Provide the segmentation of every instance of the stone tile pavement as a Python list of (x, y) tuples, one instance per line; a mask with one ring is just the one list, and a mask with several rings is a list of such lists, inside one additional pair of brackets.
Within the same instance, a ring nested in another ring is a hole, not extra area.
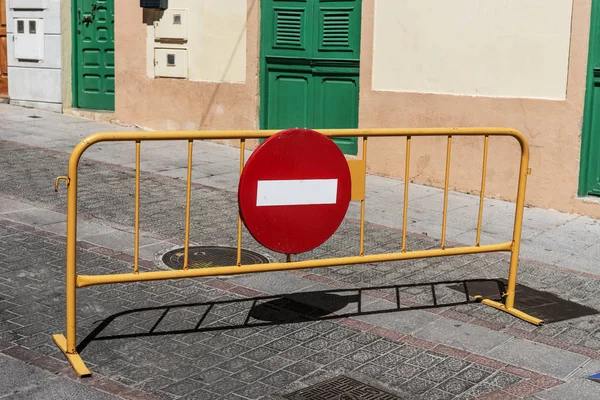
[[(94, 378), (77, 380), (49, 337), (64, 330), (64, 242), (66, 191), (53, 192), (54, 177), (66, 173), (67, 153), (83, 134), (124, 128), (8, 106), (0, 108), (0, 171), (0, 207), (0, 351), (14, 369), (39, 367), (54, 374), (54, 383), (64, 391), (89, 390), (92, 395), (127, 398), (277, 398), (334, 376), (345, 374), (406, 399), (485, 398), (597, 398), (600, 386), (583, 378), (600, 370), (600, 317), (593, 315), (536, 327), (469, 300), (440, 281), (461, 282), (467, 278), (495, 279), (505, 277), (509, 262), (505, 255), (479, 255), (358, 266), (84, 288), (78, 291), (79, 351), (94, 373)], [(133, 213), (131, 155), (104, 144), (82, 161), (80, 183), (79, 272), (94, 274), (131, 271)], [(524, 249), (518, 282), (597, 309), (599, 280), (594, 260), (568, 267), (574, 251), (594, 253), (591, 238), (597, 228), (595, 220), (543, 210), (527, 209)], [(162, 167), (145, 167), (142, 186), (142, 269), (166, 268), (160, 261), (160, 255), (182, 243), (185, 180), (181, 180), (181, 159), (160, 148), (144, 148), (149, 159)], [(224, 165), (235, 164), (236, 150), (213, 144), (198, 146), (196, 170), (212, 171), (194, 181), (192, 234), (194, 244), (235, 244), (236, 210), (233, 175)], [(369, 199), (366, 251), (392, 251), (401, 241), (398, 218), (388, 216), (403, 182), (369, 176), (369, 189), (378, 194)], [(411, 194), (420, 201), (409, 212), (421, 219), (412, 218), (407, 241), (410, 249), (440, 246), (431, 221), (426, 218), (439, 202), (439, 190), (411, 184)], [(357, 251), (357, 223), (354, 207), (337, 233), (320, 248), (301, 257), (333, 256)], [(510, 229), (502, 224), (510, 215), (510, 204), (489, 199), (485, 210), (490, 240), (497, 240)], [(465, 212), (479, 203), (471, 195), (451, 194), (452, 211)], [(264, 250), (245, 231), (243, 246), (278, 260), (282, 257)], [(461, 231), (450, 238), (455, 243), (472, 231), (458, 220), (450, 228)], [(30, 390), (45, 390), (47, 378), (32, 374)], [(558, 238), (571, 238), (572, 248), (560, 248)]]

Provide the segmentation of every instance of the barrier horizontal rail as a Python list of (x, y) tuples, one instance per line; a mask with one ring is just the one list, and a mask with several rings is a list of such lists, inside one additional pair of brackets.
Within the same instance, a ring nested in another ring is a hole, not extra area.
[[(501, 302), (477, 297), (482, 303), (501, 310), (531, 323), (539, 325), (544, 321), (515, 309), (514, 304), (526, 184), (526, 179), (529, 172), (529, 146), (524, 136), (518, 130), (503, 128), (410, 128), (406, 129), (326, 129), (318, 131), (329, 137), (358, 137), (363, 139), (363, 150), (362, 159), (348, 161), (352, 179), (352, 200), (361, 201), (360, 234), (359, 255), (299, 261), (292, 261), (288, 254), (286, 262), (256, 265), (242, 265), (241, 259), (242, 222), (238, 215), (237, 265), (188, 270), (188, 259), (191, 204), (192, 159), (194, 140), (240, 139), (240, 174), (244, 168), (245, 140), (250, 139), (264, 139), (280, 131), (274, 130), (150, 132), (122, 132), (96, 133), (85, 138), (74, 148), (69, 161), (68, 176), (57, 177), (55, 186), (57, 190), (59, 180), (64, 179), (68, 188), (67, 204), (66, 311), (66, 337), (61, 334), (53, 335), (53, 339), (67, 358), (78, 375), (87, 377), (91, 374), (76, 350), (76, 289), (94, 285), (250, 273), (392, 261), (495, 252), (511, 252), (507, 290)], [(77, 218), (77, 185), (78, 167), (82, 154), (92, 145), (106, 141), (123, 142), (135, 142), (136, 164), (135, 185), (134, 260), (133, 273), (98, 275), (78, 275), (76, 256)], [(180, 270), (139, 272), (139, 259), (140, 159), (142, 141), (188, 141), (188, 159), (186, 205), (186, 223), (184, 243), (184, 267)], [(405, 177), (401, 252), (376, 254), (364, 254), (365, 197), (366, 160), (368, 139), (379, 137), (406, 137)], [(441, 247), (437, 249), (406, 251), (406, 237), (410, 168), (411, 140), (422, 137), (447, 137), (447, 143)], [(452, 137), (482, 137), (484, 141), (482, 175), (476, 241), (474, 246), (446, 248), (446, 231)], [(511, 242), (485, 245), (480, 244), (489, 141), (489, 137), (511, 137), (517, 140), (521, 149), (513, 238)]]

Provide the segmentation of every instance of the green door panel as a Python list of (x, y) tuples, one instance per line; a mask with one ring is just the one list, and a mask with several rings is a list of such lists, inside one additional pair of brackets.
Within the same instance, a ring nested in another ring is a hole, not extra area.
[(588, 169), (586, 183), (586, 193), (583, 195), (600, 195), (600, 69), (595, 69), (592, 74), (592, 87), (587, 89), (592, 91), (592, 97), (588, 100), (590, 104), (586, 104), (587, 110), (591, 115), (587, 126), (592, 145), (589, 147), (588, 162)]
[[(358, 75), (350, 76), (338, 76), (334, 75), (330, 76), (315, 76), (315, 94), (314, 127), (323, 129), (336, 128), (358, 128)], [(335, 141), (345, 154), (357, 154), (357, 138), (336, 138)]]
[(578, 193), (579, 196), (595, 195), (600, 195), (600, 2), (594, 1), (592, 4), (589, 47), (584, 116), (582, 130), (581, 160)]
[(268, 95), (269, 99), (268, 104), (269, 109), (268, 116), (267, 129), (282, 129), (298, 127), (308, 127), (312, 126), (312, 113), (310, 101), (312, 97), (313, 85), (313, 79), (310, 72), (298, 72), (275, 70), (269, 71)]
[(77, 80), (74, 86), (74, 104), (78, 107), (83, 108), (107, 110), (114, 110), (115, 87), (114, 68), (114, 0), (77, 0), (77, 8), (74, 19), (76, 40), (75, 45), (75, 73)]

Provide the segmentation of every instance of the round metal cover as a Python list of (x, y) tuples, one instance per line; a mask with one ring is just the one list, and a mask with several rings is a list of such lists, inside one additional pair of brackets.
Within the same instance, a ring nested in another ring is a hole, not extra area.
[[(237, 249), (233, 247), (217, 246), (190, 246), (188, 258), (189, 268), (205, 268), (212, 267), (235, 266), (237, 262)], [(184, 261), (184, 249), (180, 248), (165, 253), (162, 258), (163, 262), (169, 267), (176, 269), (182, 269)], [(241, 249), (241, 261), (243, 265), (269, 263), (269, 260), (264, 256), (258, 253), (249, 250)]]

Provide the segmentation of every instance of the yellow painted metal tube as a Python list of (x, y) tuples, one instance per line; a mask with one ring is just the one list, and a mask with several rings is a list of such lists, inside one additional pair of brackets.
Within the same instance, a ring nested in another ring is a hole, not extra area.
[(82, 153), (85, 148), (79, 147), (72, 154), (69, 160), (68, 173), (67, 214), (66, 249), (66, 343), (64, 346), (64, 352), (68, 355), (73, 355), (77, 353), (76, 348), (76, 258), (77, 222), (77, 192), (78, 164)]
[(521, 143), (522, 155), (520, 165), (519, 177), (516, 204), (515, 217), (513, 232), (513, 238), (509, 272), (508, 283), (505, 304), (507, 308), (512, 309), (514, 306), (516, 285), (518, 265), (522, 228), (527, 177), (528, 172), (529, 152), (528, 143), (525, 141)]
[[(361, 201), (360, 227), (360, 235), (359, 252), (360, 256), (364, 256), (364, 240), (365, 218), (365, 200), (364, 195)], [(366, 164), (367, 158), (367, 137), (363, 137), (363, 154), (362, 158), (364, 163)], [(366, 174), (366, 167), (365, 169), (365, 176)], [(366, 176), (365, 178), (365, 184), (366, 182)]]
[(67, 350), (67, 341), (63, 334), (56, 334), (52, 336), (53, 340), (57, 346), (65, 355), (68, 361), (71, 365), (74, 371), (81, 377), (86, 377), (91, 376), (91, 373), (81, 358), (80, 355), (75, 352), (69, 353)]
[(183, 269), (186, 270), (188, 269), (189, 261), (189, 242), (190, 226), (191, 192), (192, 170), (193, 143), (193, 140), (188, 140), (188, 156), (187, 179), (186, 204), (185, 234), (184, 243), (184, 258)]
[(135, 221), (134, 252), (134, 273), (138, 273), (139, 269), (139, 229), (140, 195), (140, 161), (141, 143), (138, 139), (136, 142), (136, 176), (135, 199)]
[[(237, 266), (241, 266), (241, 254), (242, 232), (242, 223), (241, 216), (238, 209), (238, 220), (237, 243), (237, 263), (236, 261)], [(241, 177), (244, 168), (245, 158), (245, 139), (240, 139), (240, 159), (239, 172)]]
[(518, 318), (535, 325), (542, 325), (544, 321), (521, 311), (511, 307), (507, 307), (505, 304), (488, 299), (486, 299), (480, 296), (475, 296), (475, 300), (481, 301), (481, 303), (492, 307), (510, 314)]
[(485, 192), (485, 188), (487, 169), (487, 162), (489, 142), (489, 137), (487, 134), (484, 139), (484, 149), (482, 167), (482, 174), (480, 194), (480, 202), (479, 206), (478, 219), (476, 239), (476, 246), (480, 245), (481, 230), (483, 213), (484, 198)]
[(451, 151), (452, 137), (453, 136), (449, 135), (447, 141), (447, 149), (446, 164), (445, 177), (444, 196), (443, 209), (442, 224), (441, 247), (443, 249), (445, 249), (446, 235), (447, 215), (448, 197), (449, 179), (450, 169)]
[[(107, 132), (92, 134), (81, 141), (74, 150), (74, 156), (80, 155), (88, 147), (96, 143), (105, 141), (166, 140), (202, 140), (225, 139), (252, 139), (267, 138), (281, 130), (225, 130), (221, 131), (189, 131), (155, 132)], [(513, 137), (526, 146), (526, 140), (522, 133), (514, 129), (497, 127), (475, 128), (392, 128), (370, 129), (319, 129), (318, 131), (328, 137), (355, 137), (359, 136), (376, 137), (406, 137), (410, 136), (419, 137), (446, 136), (480, 136), (485, 135), (496, 136)]]
[(407, 136), (406, 143), (405, 171), (404, 190), (403, 216), (402, 241), (402, 253), (406, 252), (406, 240), (407, 218), (408, 205), (409, 183), (410, 155), (411, 136)]
[(505, 243), (476, 247), (472, 246), (444, 249), (434, 249), (408, 252), (334, 258), (278, 263), (251, 265), (217, 267), (181, 270), (159, 271), (145, 272), (137, 274), (87, 275), (78, 275), (77, 280), (77, 286), (82, 287), (101, 284), (145, 281), (194, 277), (224, 275), (287, 270), (358, 264), (376, 262), (381, 262), (431, 257), (436, 257), (493, 252), (510, 251), (513, 243)]

